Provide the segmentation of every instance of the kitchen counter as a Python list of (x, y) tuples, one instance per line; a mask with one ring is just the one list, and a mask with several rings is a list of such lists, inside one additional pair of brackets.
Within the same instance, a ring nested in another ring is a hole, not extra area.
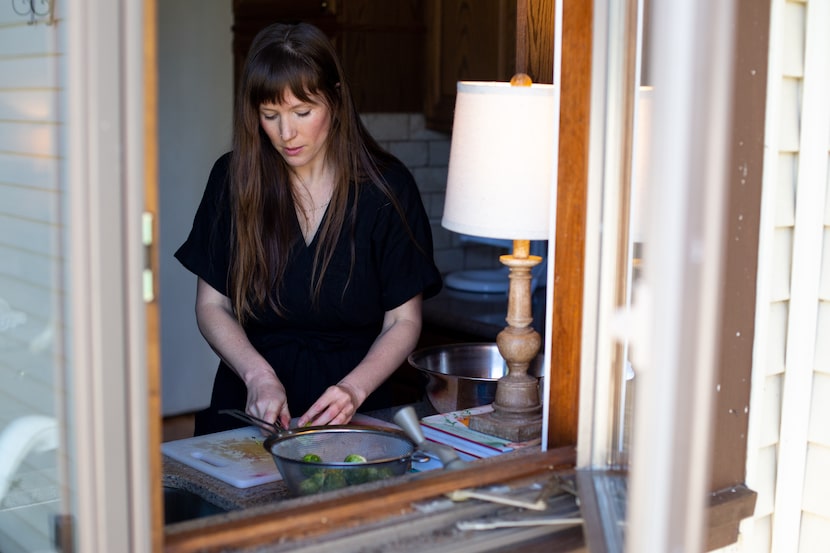
[(234, 511), (284, 500), (290, 497), (285, 483), (281, 480), (244, 489), (234, 487), (211, 476), (195, 469), (167, 456), (163, 456), (162, 468), (163, 472), (162, 486), (181, 489), (195, 494), (209, 502), (227, 511)]
[[(235, 511), (292, 499), (285, 483), (281, 480), (248, 488), (239, 488), (235, 487), (165, 455), (162, 464), (164, 486), (181, 489), (195, 494), (226, 511)], [(389, 423), (402, 405), (366, 413), (367, 415)], [(411, 405), (419, 419), (435, 413), (435, 409), (425, 400)]]

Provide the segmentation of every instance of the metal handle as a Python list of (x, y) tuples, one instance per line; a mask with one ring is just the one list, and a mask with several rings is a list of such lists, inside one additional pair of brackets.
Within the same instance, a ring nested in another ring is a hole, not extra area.
[(254, 425), (269, 431), (276, 431), (277, 434), (283, 434), (286, 430), (278, 420), (274, 422), (269, 422), (249, 414), (238, 409), (224, 409), (217, 412), (220, 414), (226, 414)]
[(393, 421), (402, 428), (409, 438), (413, 440), (418, 448), (436, 455), (446, 469), (456, 469), (463, 468), (465, 463), (457, 454), (453, 448), (445, 445), (426, 441), (425, 437), (421, 428), (420, 423), (414, 410), (411, 406), (407, 406), (400, 409), (393, 417)]
[(414, 441), (416, 445), (420, 447), (426, 441), (418, 419), (414, 410), (411, 406), (407, 406), (400, 409), (393, 417), (393, 421), (401, 427), (410, 439)]

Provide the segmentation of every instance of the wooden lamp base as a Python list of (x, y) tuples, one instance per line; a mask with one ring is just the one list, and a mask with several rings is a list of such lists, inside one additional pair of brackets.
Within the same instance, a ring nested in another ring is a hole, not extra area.
[(541, 347), (541, 336), (532, 328), (531, 269), (542, 261), (541, 257), (529, 255), (529, 240), (517, 240), (513, 242), (514, 254), (501, 256), (500, 261), (509, 268), (509, 280), (507, 326), (497, 337), (497, 346), (508, 367), (508, 373), (498, 381), (492, 412), (471, 417), (470, 428), (483, 433), (517, 442), (529, 441), (541, 437), (542, 425), (542, 407), (539, 401), (538, 379), (528, 374), (529, 365), (535, 358)]

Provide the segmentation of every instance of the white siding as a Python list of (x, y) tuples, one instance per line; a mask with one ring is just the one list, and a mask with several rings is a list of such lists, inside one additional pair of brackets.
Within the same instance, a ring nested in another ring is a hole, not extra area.
[[(18, 16), (7, 3), (0, 12), (0, 438), (13, 435), (8, 431), (12, 421), (25, 415), (55, 415), (56, 376), (64, 362), (56, 337), (61, 335), (61, 306), (63, 302), (61, 197), (60, 190), (62, 121), (59, 111), (61, 94), (59, 66), (61, 62), (58, 25), (28, 24), (28, 17)], [(49, 501), (39, 506), (32, 504), (33, 498), (58, 499), (57, 462), (54, 450), (42, 453), (28, 453), (14, 469), (9, 492), (0, 497), (0, 550), (6, 552), (29, 551), (50, 551), (51, 530), (49, 517), (57, 511), (58, 501)], [(3, 440), (0, 455), (6, 458), (28, 449), (27, 437), (13, 441)]]
[[(59, 94), (54, 60), (58, 59), (55, 43), (55, 26), (28, 25), (25, 18), (16, 15), (10, 10), (0, 10), (0, 146), (0, 294), (0, 310), (25, 315), (25, 322), (8, 328), (0, 325), (0, 375), (38, 374), (50, 378), (54, 359), (45, 351), (45, 355), (28, 355), (42, 343), (36, 341), (58, 321), (55, 309), (62, 293), (59, 277), (62, 262), (59, 239), (61, 226), (59, 141), (61, 126), (57, 113)], [(0, 389), (0, 405), (8, 405), (26, 395), (29, 378), (16, 378), (13, 385), (4, 379)], [(4, 407), (0, 409), (0, 429), (14, 415)], [(50, 411), (50, 405), (44, 405), (40, 410)]]
[(738, 549), (749, 552), (808, 553), (828, 551), (830, 540), (830, 361), (830, 163), (830, 110), (825, 106), (830, 95), (830, 75), (826, 55), (830, 48), (830, 7), (826, 0), (793, 1), (772, 0), (765, 170), (759, 254), (758, 300), (747, 462), (747, 484), (759, 493), (754, 518), (744, 521)]

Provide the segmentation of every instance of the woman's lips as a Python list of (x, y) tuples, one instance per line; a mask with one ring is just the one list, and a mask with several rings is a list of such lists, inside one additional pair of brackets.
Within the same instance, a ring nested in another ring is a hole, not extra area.
[(302, 150), (302, 149), (301, 145), (300, 147), (296, 147), (292, 148), (286, 147), (283, 150), (286, 156), (295, 156), (299, 154)]

